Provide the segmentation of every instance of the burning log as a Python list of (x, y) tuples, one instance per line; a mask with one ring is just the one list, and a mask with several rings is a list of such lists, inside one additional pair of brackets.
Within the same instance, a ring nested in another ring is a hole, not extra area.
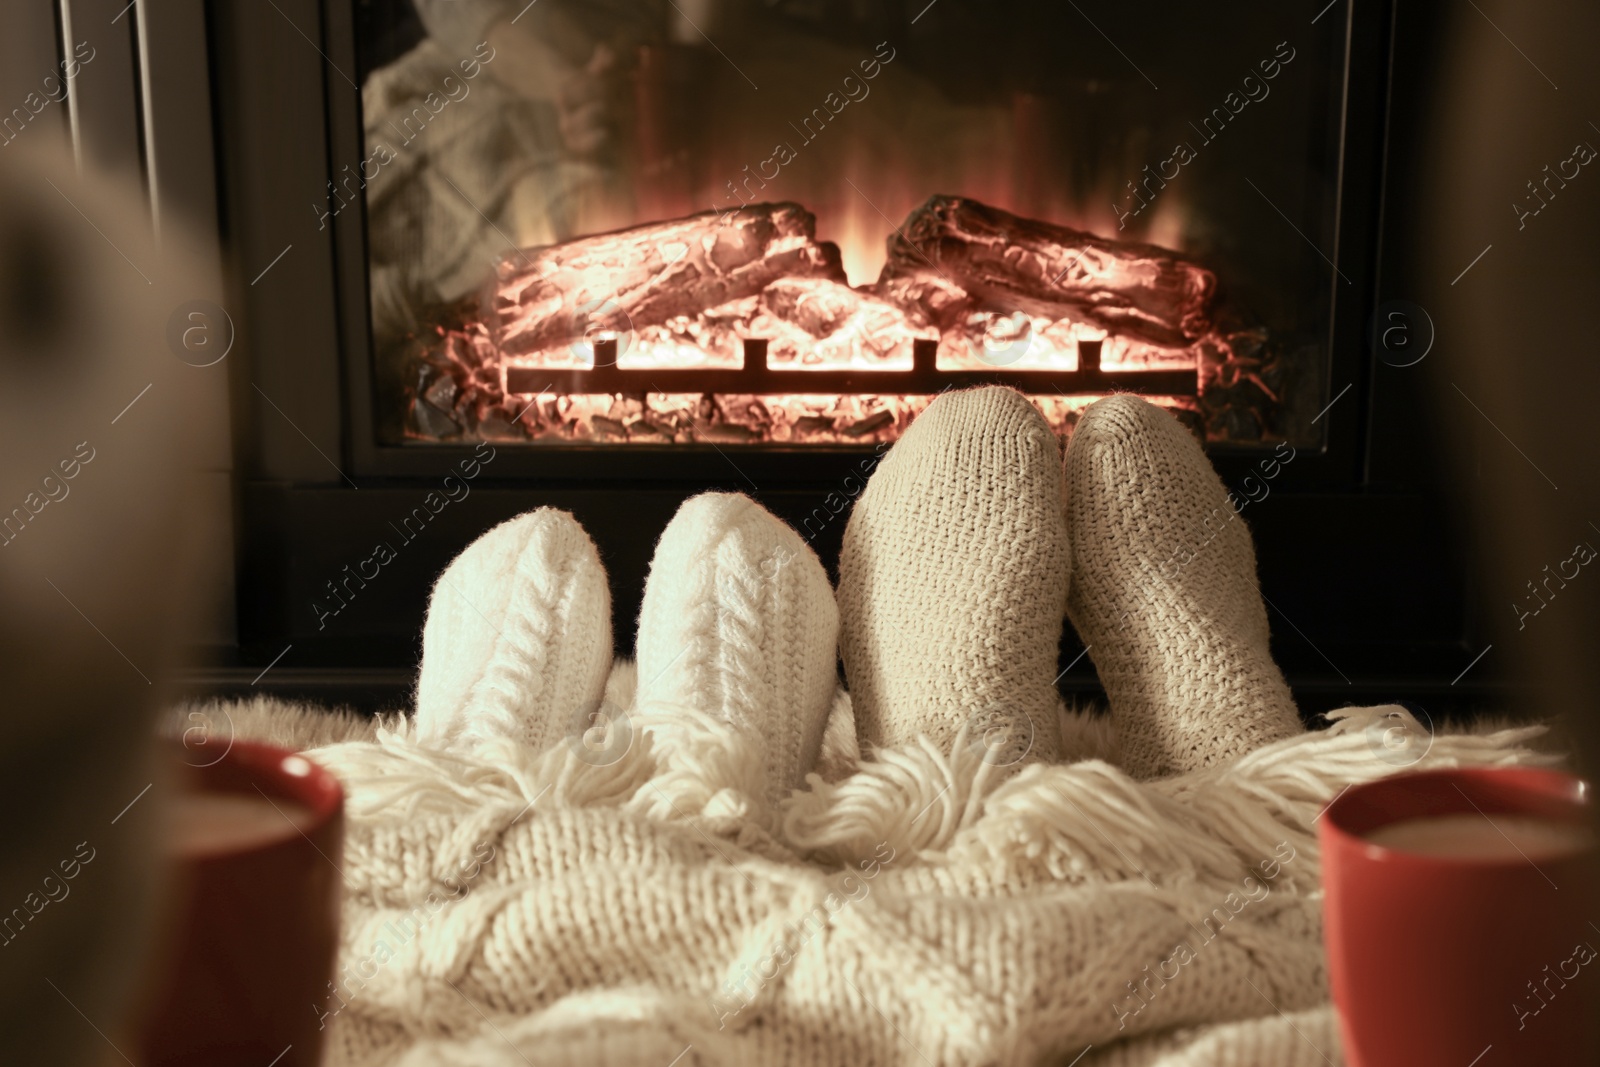
[(886, 270), (878, 283), (864, 288), (899, 307), (916, 321), (929, 322), (944, 330), (964, 321), (975, 306), (971, 295), (954, 281), (932, 269), (915, 270), (911, 269), (892, 274)]
[(885, 367), (893, 363), (910, 367), (913, 340), (919, 337), (937, 338), (937, 330), (919, 325), (899, 307), (862, 290), (825, 279), (790, 278), (775, 282), (762, 293), (760, 311), (744, 329), (749, 336), (770, 338), (768, 352), (774, 365), (801, 364), (810, 367)]
[(408, 433), (430, 439), (523, 437), (558, 440), (845, 442), (892, 438), (940, 387), (1003, 377), (1051, 408), (1053, 425), (1067, 426), (1083, 394), (1126, 388), (1172, 398), (1195, 395), (1212, 440), (1258, 440), (1274, 423), (1284, 374), (1265, 332), (1234, 321), (1224, 303), (1213, 308), (1216, 280), (1211, 272), (1163, 248), (1109, 241), (958, 198), (940, 196), (918, 207), (888, 244), (888, 262), (875, 284), (849, 287), (835, 245), (815, 240), (815, 217), (794, 204), (757, 205), (727, 219), (713, 212), (512, 254), (481, 302), (461, 309), (407, 386)]
[(504, 262), (490, 299), (496, 324), (495, 342), (503, 354), (515, 356), (574, 344), (593, 326), (623, 330), (658, 325), (677, 316), (694, 316), (729, 301), (757, 295), (779, 278), (820, 278), (845, 281), (838, 246), (815, 240), (815, 217), (794, 203), (748, 206), (728, 223), (715, 211), (596, 236), (513, 255)]
[(770, 313), (803, 329), (814, 337), (823, 338), (834, 333), (861, 311), (863, 300), (856, 291), (847, 286), (825, 280), (785, 279), (774, 283), (763, 294), (762, 303)]
[[(1214, 273), (1155, 246), (1110, 241), (1061, 226), (1025, 219), (970, 199), (936, 195), (914, 211), (888, 243), (888, 256), (878, 288), (905, 291), (904, 278), (924, 278), (931, 269), (956, 288), (971, 292), (984, 304), (1059, 319), (1068, 308), (1109, 330), (1124, 332), (1161, 345), (1183, 346), (1205, 335), (1212, 327), (1210, 305), (1217, 285)], [(929, 305), (925, 313), (936, 320), (940, 309)]]

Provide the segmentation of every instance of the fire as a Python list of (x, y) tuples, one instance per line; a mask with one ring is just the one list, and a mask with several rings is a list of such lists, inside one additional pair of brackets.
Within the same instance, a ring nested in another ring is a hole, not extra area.
[(1121, 177), (1127, 161), (1107, 161), (1102, 176), (1075, 195), (1063, 177), (1062, 148), (1052, 144), (1051, 124), (1040, 111), (1041, 101), (1021, 93), (1012, 105), (1010, 121), (982, 131), (966, 130), (962, 143), (913, 157), (885, 154), (883, 145), (854, 140), (837, 145), (833, 171), (796, 174), (777, 194), (810, 205), (818, 218), (818, 239), (837, 243), (850, 284), (858, 286), (876, 281), (884, 265), (886, 244), (900, 221), (926, 199), (930, 185), (962, 189), (962, 195), (1031, 219), (1063, 226), (1110, 240), (1141, 242), (1181, 252), (1188, 247), (1190, 213), (1175, 182), (1150, 209), (1130, 219), (1117, 206), (1129, 197)]
[[(1064, 435), (1083, 406), (1113, 388), (1135, 389), (1185, 413), (1200, 428), (1209, 390), (1256, 405), (1235, 424), (1261, 426), (1277, 399), (1269, 387), (1264, 332), (1219, 325), (1212, 272), (1161, 248), (1017, 216), (966, 197), (935, 197), (904, 206), (913, 196), (889, 169), (845, 183), (853, 194), (821, 221), (796, 204), (755, 204), (731, 213), (708, 212), (539, 249), (505, 262), (478, 318), (444, 330), (412, 403), (412, 432), (435, 438), (469, 435), (577, 442), (862, 443), (893, 440), (939, 390), (953, 384), (1011, 380)], [(1142, 226), (1158, 231), (1182, 229), (1183, 211), (1173, 196), (1145, 215)]]

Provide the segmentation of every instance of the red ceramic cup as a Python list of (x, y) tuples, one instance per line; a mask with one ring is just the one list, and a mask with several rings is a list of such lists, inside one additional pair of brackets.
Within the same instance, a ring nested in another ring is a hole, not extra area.
[(1446, 814), (1523, 815), (1584, 826), (1592, 819), (1589, 784), (1566, 773), (1528, 768), (1482, 768), (1409, 773), (1351, 788), (1332, 802), (1319, 823), (1326, 905), (1324, 935), (1347, 1065), (1351, 1067), (1474, 1067), (1590, 1065), (1600, 1062), (1595, 1005), (1600, 1004), (1600, 901), (1595, 848), (1554, 858), (1494, 860), (1427, 855), (1395, 850), (1364, 840), (1364, 835), (1398, 820)]
[(179, 789), (212, 794), (233, 794), (254, 804), (263, 799), (284, 818), (277, 834), (263, 833), (186, 849), (170, 859), (176, 867), (171, 889), (177, 901), (158, 955), (157, 974), (140, 1030), (143, 1064), (158, 1067), (240, 1064), (280, 1067), (315, 1067), (321, 1060), (322, 1036), (317, 1006), (326, 1000), (338, 943), (344, 796), (336, 778), (303, 757), (272, 746), (234, 741), (223, 756), (201, 767), (185, 766)]

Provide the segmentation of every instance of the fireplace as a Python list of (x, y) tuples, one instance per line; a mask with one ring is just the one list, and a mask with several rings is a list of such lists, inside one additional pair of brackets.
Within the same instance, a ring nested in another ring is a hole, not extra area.
[[(1111, 391), (1139, 392), (1185, 421), (1249, 509), (1279, 658), (1307, 708), (1426, 692), (1457, 674), (1470, 627), (1458, 556), (1429, 487), (1410, 385), (1370, 342), (1380, 291), (1387, 124), (1425, 98), (1425, 83), (1388, 84), (1393, 27), (1426, 41), (1429, 18), (1368, 0), (1294, 10), (1254, 1), (1219, 12), (1169, 1), (1142, 5), (804, 0), (477, 4), (469, 0), (277, 0), (271, 5), (207, 5), (220, 211), (232, 271), (233, 379), (238, 465), (240, 675), (246, 683), (282, 652), (267, 681), (318, 695), (398, 694), (410, 680), (427, 592), (442, 566), (477, 534), (514, 513), (544, 504), (570, 509), (596, 538), (613, 580), (615, 634), (628, 641), (654, 539), (682, 499), (710, 487), (749, 493), (804, 533), (830, 568), (859, 479), (938, 391), (997, 381), (1024, 391), (1065, 439), (1083, 407)], [(354, 587), (345, 576), (429, 496), (448, 504), (417, 523), (378, 576)], [(1061, 686), (1092, 691), (1095, 675), (1068, 635)]]
[[(357, 205), (365, 210), (371, 365), (377, 439), (392, 447), (475, 441), (606, 448), (847, 447), (891, 442), (937, 391), (983, 381), (1007, 382), (1026, 392), (1064, 436), (1084, 405), (1112, 390), (1138, 391), (1169, 407), (1214, 446), (1320, 448), (1336, 286), (1349, 283), (1322, 249), (1335, 249), (1343, 41), (1278, 16), (1271, 4), (1237, 6), (1224, 20), (1179, 4), (1158, 5), (1166, 33), (1153, 38), (1127, 13), (1092, 19), (1068, 5), (1011, 4), (991, 12), (809, 3), (611, 4), (604, 15), (551, 1), (500, 14), (497, 0), (365, 2), (349, 35), (362, 81), (360, 161), (340, 167), (311, 209), (320, 227)], [(1113, 42), (1121, 37), (1161, 70), (1161, 85)]]

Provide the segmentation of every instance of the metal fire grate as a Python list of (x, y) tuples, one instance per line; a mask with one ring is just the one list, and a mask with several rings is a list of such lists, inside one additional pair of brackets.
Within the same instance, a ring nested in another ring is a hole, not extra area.
[(1025, 393), (1096, 394), (1118, 391), (1163, 396), (1197, 396), (1199, 371), (1169, 369), (1105, 371), (1100, 367), (1101, 340), (1079, 340), (1077, 371), (1008, 370), (1004, 368), (938, 370), (936, 364), (938, 341), (929, 338), (913, 340), (913, 368), (903, 371), (850, 369), (776, 369), (768, 365), (766, 339), (743, 339), (743, 365), (737, 369), (709, 368), (667, 368), (625, 369), (618, 366), (618, 341), (613, 338), (595, 340), (593, 367), (561, 368), (509, 366), (505, 371), (505, 391), (510, 394), (530, 395), (552, 391), (568, 394), (710, 393), (755, 395), (824, 394), (931, 395), (947, 389), (997, 383), (1010, 385)]

